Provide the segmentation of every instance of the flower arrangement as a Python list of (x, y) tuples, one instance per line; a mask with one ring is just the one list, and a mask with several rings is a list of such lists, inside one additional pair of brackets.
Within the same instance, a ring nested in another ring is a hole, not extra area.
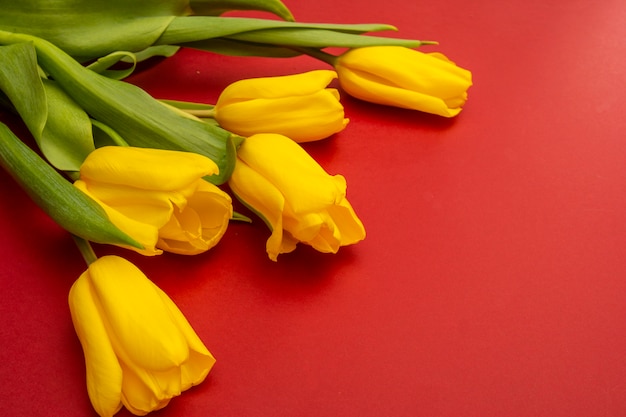
[[(0, 164), (47, 214), (74, 237), (88, 269), (76, 280), (68, 296), (71, 316), (85, 355), (88, 396), (98, 415), (111, 417), (123, 406), (138, 416), (165, 407), (170, 399), (204, 380), (216, 361), (174, 303), (131, 263), (118, 256), (97, 257), (89, 242), (120, 246), (150, 257), (165, 252), (187, 255), (199, 255), (217, 245), (232, 221), (254, 221), (233, 210), (232, 197), (239, 200), (270, 228), (265, 250), (272, 261), (301, 243), (328, 254), (365, 239), (365, 227), (347, 198), (347, 178), (325, 172), (300, 143), (321, 140), (350, 127), (339, 97), (343, 92), (365, 101), (453, 117), (463, 110), (472, 74), (438, 53), (426, 54), (414, 49), (433, 42), (373, 36), (369, 33), (396, 29), (386, 24), (333, 24), (296, 22), (288, 8), (278, 0), (60, 1), (44, 8), (35, 0), (17, 2), (0, 0), (0, 104), (19, 115), (35, 140), (39, 153), (29, 147), (0, 121)], [(124, 80), (140, 61), (156, 56), (172, 57), (181, 47), (221, 54), (274, 57), (310, 56), (331, 67), (300, 74), (241, 80), (226, 88), (215, 104), (159, 100)], [(225, 17), (222, 13), (234, 10), (259, 10), (275, 14), (276, 19)], [(328, 49), (344, 48), (340, 55), (329, 54)], [(124, 70), (116, 66), (121, 60), (129, 64)], [(340, 89), (329, 86), (337, 78)]]

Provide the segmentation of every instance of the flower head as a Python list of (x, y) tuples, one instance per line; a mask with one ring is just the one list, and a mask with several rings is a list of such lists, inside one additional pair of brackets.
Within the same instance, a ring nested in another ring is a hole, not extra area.
[(357, 98), (375, 103), (422, 111), (448, 117), (456, 116), (461, 110), (467, 99), (467, 91), (472, 84), (471, 72), (456, 65), (441, 53), (425, 53), (399, 46), (375, 46), (349, 50), (340, 56), (335, 64), (341, 87), (349, 94)]
[(278, 254), (293, 251), (298, 242), (303, 242), (322, 252), (336, 253), (341, 246), (353, 244), (365, 238), (365, 228), (346, 198), (346, 182), (344, 177), (340, 175), (331, 176), (300, 146), (285, 136), (274, 134), (259, 134), (248, 137), (239, 149), (237, 164), (228, 184), (239, 199), (262, 217), (271, 229), (272, 233), (266, 244), (267, 253), (272, 260), (277, 260)]
[(298, 142), (307, 142), (325, 138), (344, 129), (348, 122), (344, 115), (344, 109), (340, 102), (338, 90), (326, 87), (337, 75), (333, 70), (318, 70), (294, 75), (240, 80), (228, 86), (221, 94), (215, 107), (215, 118), (222, 127), (239, 135), (248, 136), (259, 133), (275, 133), (285, 135)]
[(217, 166), (209, 158), (193, 153), (154, 149), (112, 146), (100, 148), (90, 154), (82, 165), (80, 171), (80, 179), (73, 184), (98, 202), (104, 209), (113, 223), (144, 246), (139, 252), (148, 255), (154, 255), (166, 251), (183, 254), (197, 254), (212, 248), (222, 237), (232, 216), (232, 202), (230, 196), (202, 178), (217, 173)]
[(93, 406), (101, 417), (114, 415), (123, 405), (134, 414), (143, 415), (166, 406), (171, 398), (203, 381), (216, 361), (199, 338), (182, 313), (165, 293), (155, 285), (133, 264), (118, 256), (105, 256), (92, 263), (73, 285), (69, 294), (69, 303), (73, 324), (84, 351), (88, 394)]

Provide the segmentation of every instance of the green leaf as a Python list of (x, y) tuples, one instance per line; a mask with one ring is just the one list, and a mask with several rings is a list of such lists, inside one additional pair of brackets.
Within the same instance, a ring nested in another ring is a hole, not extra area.
[(35, 138), (41, 138), (47, 116), (47, 108), (44, 88), (38, 70), (34, 48), (28, 44), (17, 44), (0, 47), (0, 89), (4, 92)]
[(216, 16), (228, 11), (243, 10), (250, 10), (265, 11), (273, 14), (287, 21), (293, 21), (295, 20), (290, 10), (279, 0), (191, 0), (190, 5), (195, 15), (211, 15)]
[(288, 58), (300, 55), (301, 53), (293, 49), (280, 46), (261, 44), (257, 44), (252, 42), (248, 42), (225, 38), (219, 38), (215, 39), (209, 39), (195, 42), (181, 43), (180, 46), (184, 47), (212, 52), (218, 54), (236, 56), (259, 57)]
[(48, 108), (48, 115), (42, 137), (39, 144), (40, 149), (47, 159), (58, 169), (65, 171), (78, 171), (87, 155), (95, 149), (90, 121), (87, 113), (60, 88), (56, 82), (49, 80), (43, 80), (44, 89), (46, 93)]
[(204, 103), (191, 102), (174, 100), (159, 100), (163, 103), (179, 109), (186, 110), (197, 110), (208, 111), (212, 110), (215, 106), (210, 104)]
[(181, 48), (177, 46), (167, 45), (160, 45), (158, 46), (151, 46), (144, 50), (135, 53), (135, 55), (137, 62), (141, 62), (154, 57), (171, 57)]
[(395, 31), (395, 27), (383, 24), (324, 24), (276, 21), (262, 19), (219, 17), (184, 16), (175, 18), (161, 37), (157, 40), (157, 44), (169, 44), (209, 51), (226, 55), (280, 57), (293, 57), (301, 54), (300, 48), (313, 48), (342, 47), (351, 48), (380, 45), (390, 46), (419, 47), (423, 42), (415, 40), (363, 35), (370, 32)]
[[(358, 36), (364, 33), (397, 30), (393, 26), (382, 24), (334, 24), (294, 22), (289, 9), (279, 0), (191, 0), (191, 8), (188, 0), (56, 0), (52, 2), (45, 0), (0, 0), (0, 30), (29, 34), (48, 40), (81, 62), (100, 57), (119, 50), (134, 52), (145, 51), (155, 45), (188, 46), (232, 55), (281, 56), (297, 56), (278, 41), (289, 39), (288, 45), (296, 47), (329, 47), (336, 46), (355, 47), (373, 45), (398, 45), (410, 47), (420, 46), (420, 41), (381, 37), (363, 40)], [(242, 10), (261, 10), (273, 13), (285, 20), (214, 16), (228, 10)], [(279, 29), (294, 29), (286, 32), (273, 32)], [(353, 37), (340, 36), (340, 33), (353, 34)], [(272, 29), (261, 33), (256, 31)], [(311, 38), (317, 38), (313, 44)]]
[(32, 36), (0, 31), (0, 43), (32, 42), (36, 49), (39, 63), (54, 79), (91, 117), (107, 125), (121, 136), (131, 146), (166, 149), (193, 152), (207, 156), (219, 166), (219, 174), (210, 177), (210, 181), (216, 184), (222, 184), (228, 179), (234, 168), (236, 153), (233, 142), (233, 136), (230, 132), (192, 117), (184, 115), (161, 103), (139, 87), (125, 82), (108, 78), (86, 68), (49, 42)]
[(76, 188), (49, 165), (10, 131), (6, 125), (0, 122), (0, 164), (22, 187), (38, 206), (42, 208), (55, 222), (69, 232), (90, 241), (107, 244), (120, 244), (141, 248), (140, 244), (113, 225), (104, 211), (96, 202)]
[(97, 148), (105, 146), (129, 146), (127, 142), (115, 131), (111, 128), (105, 124), (93, 119), (91, 119), (93, 129), (94, 141)]
[(361, 35), (336, 31), (320, 29), (284, 28), (277, 28), (275, 29), (267, 29), (241, 33), (231, 35), (227, 38), (239, 41), (255, 42), (261, 44), (271, 44), (301, 48), (314, 48), (337, 47), (353, 48), (369, 46), (391, 45), (409, 47), (417, 47), (421, 45), (420, 41)]
[(185, 43), (181, 43), (180, 46), (209, 51), (225, 55), (274, 57), (278, 58), (299, 56), (306, 48), (323, 49), (329, 47), (336, 47), (353, 48), (371, 46), (400, 46), (412, 48), (431, 43), (419, 41), (361, 35), (317, 29), (282, 28), (280, 29), (270, 29), (246, 32), (229, 36), (229, 37)]
[[(88, 69), (114, 79), (120, 80), (125, 78), (132, 74), (136, 67), (137, 61), (136, 55), (131, 52), (121, 51), (117, 51), (100, 58), (87, 66)], [(110, 70), (111, 67), (120, 62), (121, 61), (130, 64), (130, 68)]]
[[(184, 16), (173, 18), (170, 24), (155, 44), (160, 45), (165, 44), (174, 45), (183, 43), (216, 38), (229, 37), (246, 32), (268, 29), (294, 29), (303, 30), (314, 29), (357, 34), (390, 30), (397, 30), (393, 26), (381, 24), (327, 24), (290, 22), (251, 18), (225, 17), (199, 16)], [(392, 39), (388, 41), (397, 41), (397, 39)]]
[[(117, 51), (100, 58), (86, 66), (88, 69), (114, 79), (120, 80), (126, 78), (132, 74), (137, 67), (137, 63), (155, 57), (171, 57), (181, 48), (177, 46), (167, 45), (160, 45), (158, 46), (152, 46), (137, 52), (121, 51)], [(127, 64), (127, 68), (113, 69), (110, 68), (121, 62)]]
[(94, 148), (90, 122), (86, 113), (51, 80), (41, 80), (38, 70), (35, 51), (31, 43), (22, 43), (0, 47), (0, 88), (11, 102), (33, 136), (45, 157), (58, 169), (66, 171), (77, 171), (85, 158)]
[(29, 34), (46, 39), (60, 47), (72, 56), (82, 61), (103, 56), (118, 50), (139, 51), (147, 48), (152, 45), (165, 29), (174, 16), (188, 15), (191, 11), (187, 0), (56, 0), (0, 0), (0, 30)]

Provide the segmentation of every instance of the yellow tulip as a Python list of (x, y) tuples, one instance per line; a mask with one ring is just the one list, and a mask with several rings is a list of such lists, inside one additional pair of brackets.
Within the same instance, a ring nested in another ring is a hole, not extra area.
[(73, 323), (85, 355), (87, 391), (94, 408), (101, 417), (114, 415), (123, 405), (135, 415), (143, 415), (166, 406), (170, 399), (204, 380), (216, 361), (199, 338), (182, 313), (167, 295), (149, 280), (136, 266), (124, 259), (116, 256), (106, 256), (94, 261), (72, 286), (68, 299)]
[(73, 184), (92, 198), (103, 207), (113, 224), (143, 245), (143, 249), (134, 249), (145, 255), (156, 255), (165, 251), (190, 255), (204, 252), (217, 244), (225, 232), (233, 213), (231, 196), (202, 178), (217, 173), (217, 165), (207, 157), (192, 153), (155, 149), (110, 146), (97, 149), (86, 158), (80, 169), (80, 179)]
[(326, 88), (337, 75), (333, 70), (317, 70), (295, 75), (240, 80), (228, 86), (221, 94), (214, 109), (214, 117), (223, 128), (242, 136), (249, 136), (259, 133), (275, 133), (285, 135), (298, 142), (305, 142), (323, 139), (344, 129), (348, 122), (344, 115), (344, 110), (339, 100), (339, 94), (336, 89)]
[(299, 241), (311, 246), (321, 252), (336, 253), (341, 246), (353, 244), (365, 238), (365, 228), (346, 198), (346, 182), (344, 177), (340, 175), (331, 176), (299, 145), (285, 136), (274, 134), (259, 134), (248, 137), (238, 150), (238, 159), (229, 182), (231, 189), (240, 200), (263, 218), (272, 231), (271, 235), (266, 244), (267, 253), (272, 260), (276, 261), (279, 254), (293, 251)]
[(472, 76), (471, 72), (456, 65), (441, 53), (424, 53), (408, 48), (396, 46), (375, 46), (348, 50), (335, 61), (335, 68), (338, 74), (341, 87), (349, 94), (357, 98), (375, 103), (422, 111), (448, 117), (456, 116), (461, 110), (467, 99), (467, 91), (472, 84)]

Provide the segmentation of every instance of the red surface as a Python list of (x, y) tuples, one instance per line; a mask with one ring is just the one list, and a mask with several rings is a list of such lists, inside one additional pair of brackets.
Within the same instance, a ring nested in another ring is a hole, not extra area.
[[(172, 401), (158, 416), (364, 416), (626, 416), (626, 132), (624, 89), (626, 85), (626, 7), (619, 0), (487, 1), (303, 1), (287, 0), (298, 20), (353, 23), (381, 21), (399, 26), (401, 36), (439, 40), (438, 49), (475, 74), (467, 107), (455, 121), (343, 99), (351, 125), (333, 138), (306, 147), (329, 172), (347, 176), (349, 198), (368, 229), (367, 240), (332, 257), (302, 247), (273, 264), (263, 252), (268, 232), (263, 224), (233, 224), (218, 248), (200, 257), (163, 256), (148, 259), (100, 246), (97, 253), (122, 253), (138, 265), (175, 300), (218, 360), (207, 381)], [(0, 306), (0, 416), (94, 416), (85, 391), (83, 354), (71, 324), (66, 299), (71, 284), (85, 267), (69, 236), (38, 211), (6, 174), (0, 172), (0, 223), (2, 252)], [(228, 58), (186, 51), (135, 76), (132, 80), (160, 98), (214, 101), (219, 91), (230, 82), (243, 77), (289, 73), (325, 67), (310, 59), (277, 60)]]

